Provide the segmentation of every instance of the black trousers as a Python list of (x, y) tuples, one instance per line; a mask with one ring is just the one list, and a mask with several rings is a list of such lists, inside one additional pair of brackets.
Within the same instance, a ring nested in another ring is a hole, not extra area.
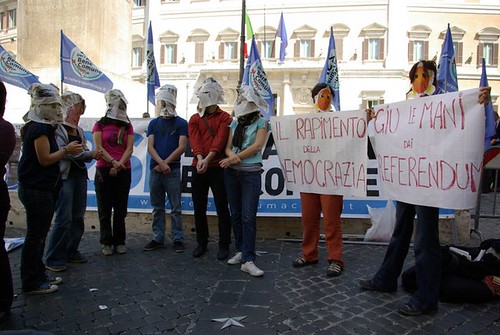
[(13, 301), (13, 285), (10, 265), (8, 256), (3, 241), (5, 233), (7, 217), (10, 207), (10, 200), (6, 183), (3, 179), (0, 179), (0, 255), (0, 312), (9, 312)]

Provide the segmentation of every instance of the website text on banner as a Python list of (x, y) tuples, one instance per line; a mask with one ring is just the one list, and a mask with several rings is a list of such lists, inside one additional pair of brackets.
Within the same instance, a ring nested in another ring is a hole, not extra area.
[(326, 194), (335, 194), (349, 196), (366, 197), (366, 183), (367, 150), (367, 125), (365, 113), (361, 111), (351, 111), (349, 112), (319, 113), (272, 117), (271, 122), (272, 131), (280, 162), (288, 189), (297, 192), (304, 192)]
[(369, 128), (370, 137), (374, 143), (383, 196), (409, 203), (428, 206), (458, 209), (469, 209), (475, 207), (480, 179), (484, 140), (484, 107), (477, 102), (478, 88), (395, 103), (375, 106), (376, 118), (371, 121)]

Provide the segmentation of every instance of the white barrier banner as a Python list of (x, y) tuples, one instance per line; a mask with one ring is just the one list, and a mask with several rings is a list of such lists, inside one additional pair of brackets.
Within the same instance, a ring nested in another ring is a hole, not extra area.
[(272, 117), (271, 122), (272, 131), (280, 162), (287, 184), (287, 188), (293, 191), (323, 194), (335, 194), (362, 197), (366, 196), (367, 140), (367, 125), (365, 113), (361, 111), (350, 111), (348, 112), (318, 113)]
[(469, 209), (475, 207), (478, 193), (483, 155), (485, 123), (484, 107), (477, 102), (479, 89), (467, 90), (389, 104), (374, 106), (376, 118), (370, 122), (370, 138), (374, 144), (381, 186), (381, 192), (383, 197), (426, 206), (459, 209)]

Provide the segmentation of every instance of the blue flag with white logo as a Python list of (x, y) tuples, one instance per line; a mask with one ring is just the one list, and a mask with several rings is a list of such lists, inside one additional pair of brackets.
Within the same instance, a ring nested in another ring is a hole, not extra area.
[[(485, 136), (484, 149), (486, 150), (491, 147), (491, 137), (496, 136), (495, 121), (494, 112), (492, 103), (491, 101), (485, 105)], [(485, 87), (489, 86), (486, 71), (485, 60), (486, 59), (482, 58), (482, 72), (480, 82), (480, 87)]]
[(10, 53), (0, 46), (0, 79), (4, 82), (24, 89), (28, 90), (31, 85), (39, 82), (38, 77), (27, 70), (14, 59)]
[(160, 87), (160, 83), (155, 61), (154, 52), (153, 40), (152, 25), (150, 21), (148, 32), (148, 36), (146, 56), (147, 76), (147, 91), (148, 101), (155, 105), (155, 89)]
[(330, 31), (330, 36), (328, 50), (325, 64), (319, 79), (319, 83), (325, 83), (331, 86), (334, 92), (334, 96), (332, 102), (333, 105), (337, 111), (340, 111), (339, 77), (337, 62), (335, 42), (333, 33), (333, 29), (331, 26)]
[(112, 89), (113, 85), (112, 81), (98, 68), (94, 64), (78, 47), (64, 35), (63, 31), (61, 31), (61, 44), (60, 48), (61, 70), (61, 80), (65, 83), (89, 89), (104, 93)]
[(280, 47), (280, 54), (279, 59), (281, 63), (284, 62), (285, 56), (285, 51), (288, 44), (287, 32), (286, 29), (284, 21), (283, 12), (281, 14), (280, 21), (278, 27), (276, 31), (276, 36), (281, 38)]
[(453, 92), (458, 91), (458, 86), (457, 73), (455, 59), (455, 53), (450, 27), (448, 23), (446, 35), (442, 46), (442, 50), (437, 71), (438, 88), (442, 93)]
[(252, 38), (251, 50), (244, 70), (242, 84), (250, 86), (269, 104), (269, 109), (266, 111), (261, 110), (261, 112), (266, 119), (270, 119), (270, 117), (274, 115), (274, 97), (261, 61), (256, 44), (255, 39), (256, 38)]

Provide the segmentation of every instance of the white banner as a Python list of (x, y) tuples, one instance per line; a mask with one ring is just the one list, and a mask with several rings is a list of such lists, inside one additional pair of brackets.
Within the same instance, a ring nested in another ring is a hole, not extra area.
[(483, 155), (485, 123), (484, 107), (477, 102), (479, 89), (472, 89), (464, 91), (438, 95), (391, 104), (375, 106), (376, 118), (370, 122), (370, 138), (375, 149), (381, 186), (381, 192), (384, 197), (420, 205), (458, 209), (469, 209), (475, 207), (478, 193)]
[(323, 194), (335, 194), (362, 197), (366, 196), (367, 140), (367, 125), (365, 113), (361, 111), (350, 111), (348, 112), (318, 113), (284, 116), (271, 118), (271, 126), (280, 162), (287, 184), (287, 188), (293, 191)]

